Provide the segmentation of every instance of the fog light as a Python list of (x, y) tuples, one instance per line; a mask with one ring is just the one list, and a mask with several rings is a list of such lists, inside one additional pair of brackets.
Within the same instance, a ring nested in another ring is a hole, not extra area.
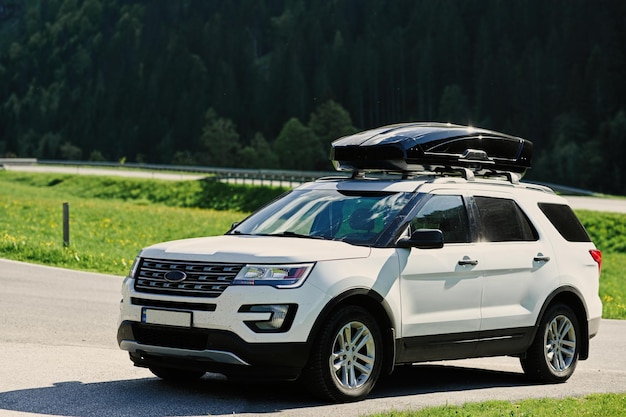
[(238, 312), (257, 313), (269, 313), (270, 315), (268, 319), (260, 320), (248, 320), (243, 322), (252, 330), (258, 333), (264, 333), (275, 332), (273, 333), (285, 332), (289, 330), (293, 321), (297, 307), (295, 304), (275, 304), (273, 305), (245, 305), (240, 308)]

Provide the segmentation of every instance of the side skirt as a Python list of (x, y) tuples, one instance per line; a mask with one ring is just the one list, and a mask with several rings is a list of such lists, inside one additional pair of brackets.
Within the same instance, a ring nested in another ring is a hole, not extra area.
[(535, 332), (535, 327), (522, 327), (524, 328), (503, 329), (474, 332), (447, 334), (433, 335), (396, 339), (396, 364), (478, 357), (512, 355), (519, 355), (524, 353), (532, 342)]

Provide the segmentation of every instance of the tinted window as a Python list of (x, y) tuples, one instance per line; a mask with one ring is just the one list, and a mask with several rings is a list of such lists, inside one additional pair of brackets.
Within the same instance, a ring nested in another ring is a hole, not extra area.
[(439, 229), (443, 232), (444, 243), (462, 243), (469, 242), (469, 230), (466, 209), (461, 196), (445, 195), (438, 195), (429, 199), (410, 223), (412, 231), (419, 229)]
[(538, 203), (539, 207), (546, 216), (564, 238), (571, 242), (588, 242), (591, 240), (589, 236), (571, 208), (569, 206), (562, 204)]
[(474, 197), (479, 213), (481, 236), (484, 241), (494, 242), (515, 241), (534, 241), (538, 240), (538, 234), (526, 216), (519, 207), (513, 200), (507, 199), (487, 197)]

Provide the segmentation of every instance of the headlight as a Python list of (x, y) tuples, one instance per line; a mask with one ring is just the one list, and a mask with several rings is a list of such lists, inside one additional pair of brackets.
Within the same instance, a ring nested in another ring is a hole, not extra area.
[(134, 278), (141, 259), (138, 255), (131, 266), (128, 276), (132, 278)]
[(312, 262), (305, 264), (271, 265), (247, 265), (243, 267), (231, 283), (231, 285), (269, 285), (278, 288), (293, 288), (301, 286), (310, 273), (314, 265)]

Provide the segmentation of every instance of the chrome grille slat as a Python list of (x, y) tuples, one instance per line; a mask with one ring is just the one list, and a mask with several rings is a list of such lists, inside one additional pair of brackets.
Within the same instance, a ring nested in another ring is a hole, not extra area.
[[(243, 266), (242, 264), (211, 263), (187, 261), (163, 260), (144, 258), (141, 262), (135, 277), (135, 290), (141, 292), (214, 298), (219, 296), (229, 285)], [(171, 282), (164, 279), (165, 274), (171, 271), (181, 271), (187, 273), (187, 278), (180, 282)]]

